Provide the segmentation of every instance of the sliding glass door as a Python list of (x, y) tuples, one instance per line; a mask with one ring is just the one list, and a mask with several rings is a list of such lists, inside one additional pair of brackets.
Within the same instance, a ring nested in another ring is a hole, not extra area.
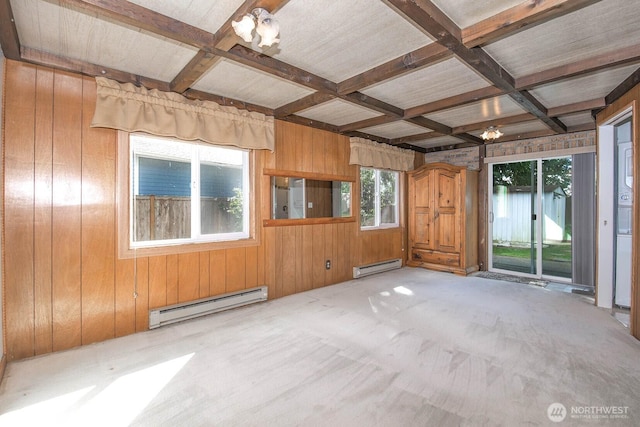
[(489, 260), (491, 270), (513, 272), (530, 277), (540, 278), (544, 276), (571, 280), (572, 275), (571, 218), (571, 156), (554, 159), (539, 159), (516, 162), (492, 164), (490, 169), (491, 185), (493, 189), (490, 193), (489, 226), (491, 242)]

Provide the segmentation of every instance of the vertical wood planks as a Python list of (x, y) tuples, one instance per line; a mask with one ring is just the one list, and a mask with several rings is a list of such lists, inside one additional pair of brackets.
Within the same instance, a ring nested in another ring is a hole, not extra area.
[(82, 123), (82, 79), (68, 73), (56, 72), (54, 76), (53, 154), (53, 208), (52, 217), (53, 239), (52, 243), (53, 287), (53, 350), (56, 351), (70, 348), (81, 344), (81, 214), (81, 204), (82, 188), (81, 183)]
[(4, 264), (4, 308), (6, 335), (6, 349), (9, 360), (29, 357), (34, 355), (34, 188), (34, 144), (36, 68), (7, 61), (5, 86), (4, 159)]
[(113, 207), (113, 200), (115, 192), (115, 177), (116, 147), (114, 133), (105, 129), (91, 128), (90, 124), (94, 110), (96, 94), (94, 79), (83, 78), (82, 145), (82, 214), (81, 234), (82, 244), (81, 248), (82, 298), (82, 345), (115, 337), (114, 305), (115, 291), (115, 211)]
[(52, 352), (53, 348), (52, 335), (52, 225), (52, 128), (51, 124), (53, 119), (53, 71), (41, 68), (36, 71), (35, 129), (34, 182), (35, 195), (34, 200), (34, 264), (35, 340), (35, 355)]

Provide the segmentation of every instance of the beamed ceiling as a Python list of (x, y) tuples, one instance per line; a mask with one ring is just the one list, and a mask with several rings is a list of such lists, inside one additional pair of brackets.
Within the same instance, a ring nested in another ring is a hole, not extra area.
[[(480, 135), (488, 125), (497, 125), (504, 134), (500, 141), (506, 141), (595, 129), (594, 114), (640, 81), (640, 0), (300, 0), (130, 0), (0, 0), (0, 44), (6, 58), (127, 82), (272, 115), (284, 120), (425, 152), (483, 144)], [(264, 50), (254, 43), (245, 43), (235, 35), (230, 24), (257, 6), (273, 12), (281, 25), (280, 43)]]

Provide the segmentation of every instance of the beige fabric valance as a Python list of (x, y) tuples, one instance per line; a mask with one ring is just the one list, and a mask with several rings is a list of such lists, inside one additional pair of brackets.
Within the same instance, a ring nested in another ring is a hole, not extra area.
[(379, 143), (359, 137), (352, 137), (350, 140), (350, 159), (349, 164), (354, 164), (362, 166), (399, 171), (405, 171), (412, 170), (414, 166), (414, 151), (403, 149), (386, 144)]
[(176, 93), (151, 90), (128, 83), (124, 84), (102, 77), (96, 77), (97, 97), (95, 113), (91, 125), (93, 127), (106, 127), (131, 132), (140, 131), (159, 136), (175, 137), (184, 140), (199, 140), (216, 145), (229, 145), (247, 149), (267, 149), (273, 151), (275, 143), (274, 132), (274, 118), (260, 113), (241, 110), (234, 107), (222, 106), (214, 102), (190, 100)]

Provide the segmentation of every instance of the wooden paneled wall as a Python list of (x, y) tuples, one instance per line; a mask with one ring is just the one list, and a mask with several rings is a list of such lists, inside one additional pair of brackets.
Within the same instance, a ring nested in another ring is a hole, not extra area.
[[(9, 361), (61, 350), (130, 334), (148, 329), (148, 309), (265, 284), (269, 287), (269, 298), (275, 298), (351, 279), (352, 266), (403, 256), (403, 233), (401, 229), (360, 233), (357, 223), (268, 227), (256, 226), (261, 238), (260, 246), (119, 260), (116, 254), (116, 130), (90, 128), (96, 90), (95, 79), (7, 60), (5, 77), (4, 158), (4, 265), (3, 280), (6, 350)], [(349, 149), (348, 138), (332, 133), (279, 121), (276, 125), (276, 149), (274, 153), (260, 153), (260, 164), (267, 168), (350, 176), (356, 178), (357, 167), (348, 165)], [(268, 178), (257, 170), (262, 187), (261, 212), (268, 219), (269, 207)], [(331, 260), (331, 269), (325, 269), (325, 260)], [(357, 184), (353, 192), (357, 210)]]
[(630, 331), (633, 336), (640, 340), (640, 228), (640, 187), (637, 177), (640, 171), (640, 85), (639, 83), (628, 92), (599, 113), (596, 118), (596, 125), (600, 126), (632, 105), (633, 111), (632, 121), (633, 157), (633, 169), (636, 176), (634, 183), (633, 208), (633, 220), (632, 267), (631, 304), (630, 317)]

